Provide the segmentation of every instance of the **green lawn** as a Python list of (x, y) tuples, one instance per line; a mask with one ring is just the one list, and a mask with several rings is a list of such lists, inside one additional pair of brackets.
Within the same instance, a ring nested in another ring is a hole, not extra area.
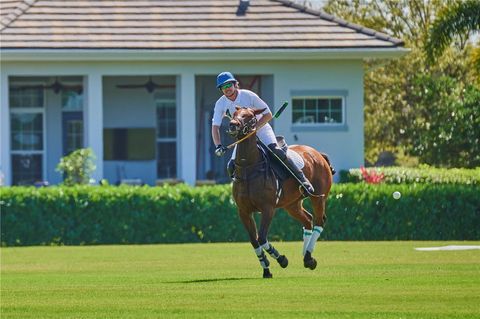
[(1, 318), (256, 318), (480, 318), (480, 250), (417, 252), (413, 247), (438, 246), (456, 244), (479, 245), (480, 242), (320, 242), (314, 255), (318, 261), (318, 268), (313, 271), (303, 268), (300, 242), (274, 243), (279, 251), (287, 255), (290, 261), (288, 268), (283, 269), (271, 259), (274, 279), (261, 279), (262, 272), (249, 243), (121, 246), (41, 247), (1, 248)]

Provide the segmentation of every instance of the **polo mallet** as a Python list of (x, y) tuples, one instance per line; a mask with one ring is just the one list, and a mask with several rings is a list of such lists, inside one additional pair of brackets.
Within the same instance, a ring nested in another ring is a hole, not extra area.
[[(256, 131), (260, 129), (270, 121), (271, 119), (270, 120), (266, 122), (255, 130), (251, 132), (242, 138), (238, 140), (227, 146), (228, 150), (229, 149), (233, 147), (237, 144), (252, 136), (252, 135), (256, 133)], [(285, 101), (282, 105), (275, 113), (272, 117), (272, 119), (274, 118), (278, 118), (282, 113), (288, 105), (288, 101)], [(229, 118), (233, 118), (230, 116), (229, 117), (230, 111), (229, 113), (227, 109), (227, 114), (226, 114)]]

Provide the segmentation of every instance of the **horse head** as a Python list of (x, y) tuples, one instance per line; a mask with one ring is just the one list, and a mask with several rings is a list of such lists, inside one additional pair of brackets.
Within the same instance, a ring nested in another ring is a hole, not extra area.
[(256, 129), (257, 120), (256, 115), (263, 113), (265, 109), (254, 110), (250, 108), (243, 108), (237, 106), (235, 111), (229, 124), (229, 128), (227, 131), (228, 134), (234, 138), (239, 139), (247, 135)]

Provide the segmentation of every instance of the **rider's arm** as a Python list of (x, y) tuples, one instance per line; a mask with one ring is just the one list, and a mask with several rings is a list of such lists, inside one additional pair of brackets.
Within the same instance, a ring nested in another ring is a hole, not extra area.
[(212, 120), (212, 129), (211, 131), (213, 143), (214, 143), (215, 147), (221, 144), (220, 129), (225, 112), (225, 108), (224, 103), (223, 105), (220, 98), (215, 104), (213, 117)]
[(262, 116), (258, 121), (256, 127), (256, 128), (260, 128), (261, 127), (266, 123), (272, 119), (272, 115), (271, 112), (266, 113), (262, 114)]
[(220, 126), (214, 125), (212, 125), (212, 137), (214, 145), (217, 146), (221, 144), (220, 131)]
[(254, 109), (265, 109), (263, 113), (261, 114), (262, 116), (258, 121), (256, 126), (257, 128), (261, 127), (266, 123), (272, 119), (272, 114), (269, 107), (268, 106), (258, 95), (253, 92), (251, 92), (252, 105)]

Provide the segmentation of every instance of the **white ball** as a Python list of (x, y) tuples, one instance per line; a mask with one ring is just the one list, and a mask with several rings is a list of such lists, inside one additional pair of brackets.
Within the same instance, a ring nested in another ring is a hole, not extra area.
[(399, 199), (401, 197), (401, 193), (398, 191), (394, 191), (392, 195), (394, 199)]

